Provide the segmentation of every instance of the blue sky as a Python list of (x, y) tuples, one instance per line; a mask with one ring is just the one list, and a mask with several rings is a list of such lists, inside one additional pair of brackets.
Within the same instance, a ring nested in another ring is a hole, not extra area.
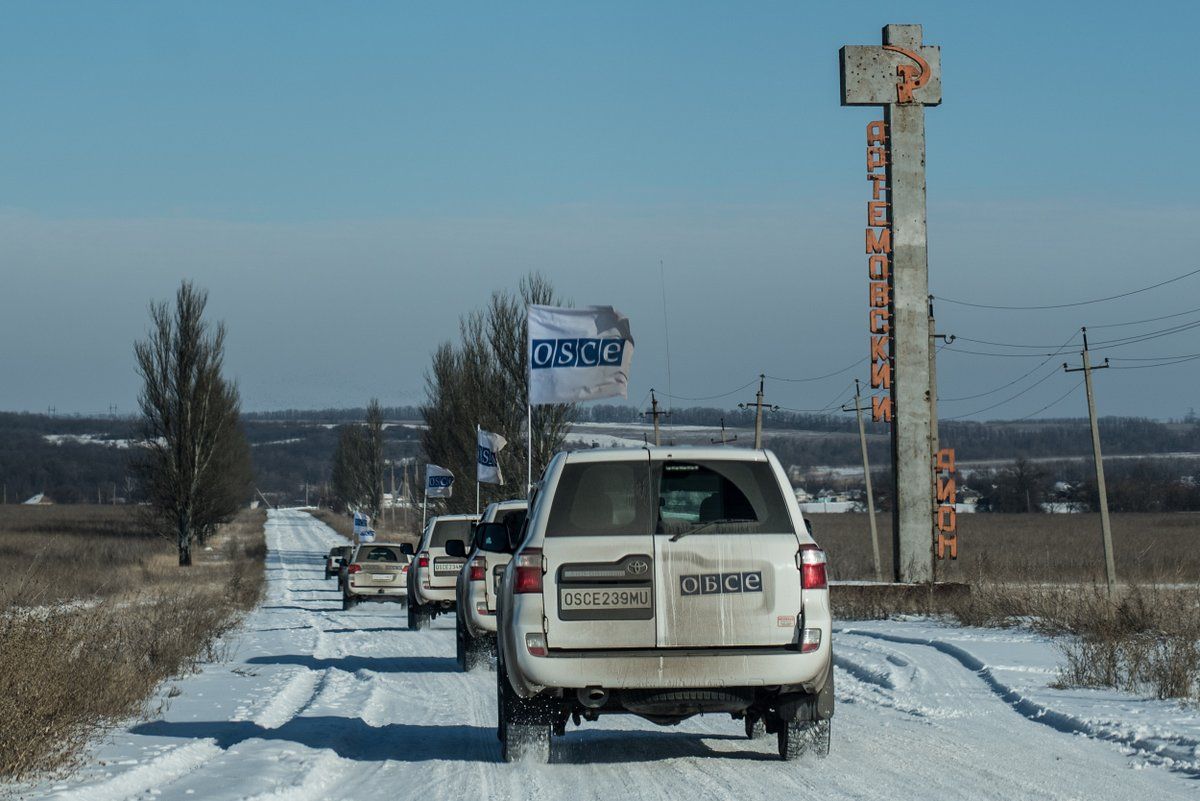
[[(931, 290), (937, 295), (996, 303), (1054, 303), (1112, 294), (1200, 267), (1188, 240), (1200, 207), (1188, 178), (1192, 133), (1200, 128), (1192, 84), (1196, 4), (789, 3), (424, 4), (408, 3), (29, 3), (7, 3), (0, 31), (0, 90), (7, 124), (0, 128), (0, 372), (0, 409), (131, 410), (137, 389), (130, 344), (145, 331), (146, 305), (189, 277), (211, 290), (211, 310), (230, 326), (228, 363), (251, 409), (418, 401), (429, 352), (456, 329), (456, 317), (532, 268), (543, 271), (576, 303), (611, 303), (631, 316), (637, 341), (631, 402), (667, 382), (659, 260), (667, 280), (672, 390), (691, 397), (725, 392), (762, 373), (793, 377), (821, 375), (867, 355), (862, 128), (875, 112), (838, 106), (837, 47), (877, 41), (886, 22), (921, 22), (928, 41), (943, 47), (944, 103), (927, 114)], [(1200, 307), (1200, 277), (1123, 301), (1061, 312), (977, 312), (940, 306), (942, 328), (964, 336), (1007, 342), (1062, 342), (1077, 327), (1132, 320)], [(1181, 417), (1200, 383), (1187, 365), (1110, 373), (1099, 380), (1101, 413)], [(1005, 383), (1038, 362), (945, 353), (939, 365), (943, 397), (962, 396)], [(853, 373), (823, 382), (768, 385), (770, 399), (794, 408), (818, 408), (835, 399)], [(1059, 375), (980, 417), (1021, 417), (1062, 395), (1076, 379)], [(1111, 351), (1130, 358), (1196, 352), (1184, 333)], [(969, 413), (1009, 394), (942, 407), (943, 416)], [(1046, 414), (1083, 414), (1082, 396), (1068, 399)]]

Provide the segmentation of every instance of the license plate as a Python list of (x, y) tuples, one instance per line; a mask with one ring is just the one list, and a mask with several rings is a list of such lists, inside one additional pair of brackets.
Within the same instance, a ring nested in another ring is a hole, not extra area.
[(560, 589), (559, 595), (560, 609), (565, 611), (628, 610), (649, 609), (651, 605), (651, 589), (647, 588), (594, 587), (585, 589)]
[(374, 579), (377, 581), (391, 581), (395, 578), (393, 574), (374, 574)]

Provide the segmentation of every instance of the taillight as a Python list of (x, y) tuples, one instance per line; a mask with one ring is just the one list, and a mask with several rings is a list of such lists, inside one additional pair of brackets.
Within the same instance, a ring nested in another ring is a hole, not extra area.
[(484, 581), (485, 577), (486, 562), (484, 557), (477, 557), (470, 562), (469, 577), (469, 581)]
[(543, 589), (543, 562), (541, 549), (529, 548), (517, 555), (514, 560), (514, 593), (520, 594), (533, 593), (541, 593)]
[(348, 573), (352, 574), (360, 572), (362, 568), (360, 564), (355, 563), (350, 565), (347, 569)]
[(821, 629), (817, 628), (807, 628), (802, 631), (800, 651), (803, 653), (811, 653), (819, 649), (821, 642)]
[(826, 554), (817, 545), (803, 545), (796, 556), (797, 567), (800, 571), (802, 588), (808, 590), (827, 589)]
[(546, 640), (544, 635), (540, 633), (534, 634), (527, 634), (525, 639), (527, 651), (531, 656), (540, 657), (545, 657), (547, 654)]
[(418, 568), (428, 568), (430, 563), (429, 552), (421, 552), (417, 558), (417, 564)]

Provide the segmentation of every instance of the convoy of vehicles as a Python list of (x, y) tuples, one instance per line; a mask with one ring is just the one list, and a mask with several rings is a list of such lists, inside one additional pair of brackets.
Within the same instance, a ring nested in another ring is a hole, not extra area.
[(457, 577), (466, 561), (466, 544), (471, 541), (477, 515), (451, 514), (431, 518), (426, 524), (407, 583), (408, 626), (411, 631), (427, 628), (431, 620), (442, 614), (453, 612), (455, 608)]
[(524, 500), (508, 500), (490, 504), (475, 528), (466, 562), (459, 574), (456, 586), (456, 658), (461, 669), (469, 671), (482, 661), (491, 664), (490, 657), (494, 654), (496, 629), (496, 602), (498, 585), (524, 523), (528, 503)]
[(344, 561), (350, 554), (352, 546), (340, 546), (330, 549), (325, 562), (325, 580), (337, 575)]
[[(697, 714), (727, 714), (741, 723), (748, 738), (774, 733), (781, 759), (828, 754), (834, 705), (831, 621), (825, 554), (813, 540), (779, 462), (769, 451), (715, 447), (649, 447), (561, 452), (551, 460), (530, 499), (493, 503), (480, 520), (470, 515), (441, 515), (428, 521), (405, 581), (409, 629), (424, 629), (435, 615), (455, 610), (459, 667), (469, 670), (496, 652), (498, 735), (504, 760), (549, 761), (551, 737), (605, 714), (634, 714), (659, 725), (673, 725)], [(371, 549), (401, 546), (359, 545), (348, 568), (345, 609), (359, 600), (388, 598), (398, 588), (361, 565), (397, 563), (371, 559)]]

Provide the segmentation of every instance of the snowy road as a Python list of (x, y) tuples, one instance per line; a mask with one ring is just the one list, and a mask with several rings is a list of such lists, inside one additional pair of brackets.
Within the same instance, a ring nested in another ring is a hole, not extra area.
[[(228, 660), (173, 683), (180, 691), (159, 719), (119, 731), (95, 749), (72, 780), (33, 788), (31, 797), (107, 801), (141, 798), (174, 799), (549, 799), (780, 798), (943, 799), (1200, 799), (1200, 757), (1196, 714), (1169, 704), (1103, 694), (1065, 693), (1044, 689), (1051, 677), (1053, 649), (1030, 635), (1003, 632), (954, 635), (957, 630), (921, 623), (846, 624), (835, 638), (839, 703), (830, 758), (784, 764), (775, 759), (774, 740), (746, 741), (740, 723), (714, 716), (663, 729), (628, 716), (572, 729), (555, 743), (555, 765), (535, 766), (500, 764), (495, 733), (495, 676), (487, 670), (465, 675), (455, 669), (452, 619), (440, 618), (429, 632), (408, 632), (400, 606), (365, 606), (343, 613), (332, 581), (323, 580), (321, 557), (339, 538), (304, 512), (283, 510), (269, 516), (268, 598), (230, 641)], [(1122, 726), (1130, 715), (1145, 717), (1138, 725)], [(1102, 722), (1115, 709), (1122, 720)]]

